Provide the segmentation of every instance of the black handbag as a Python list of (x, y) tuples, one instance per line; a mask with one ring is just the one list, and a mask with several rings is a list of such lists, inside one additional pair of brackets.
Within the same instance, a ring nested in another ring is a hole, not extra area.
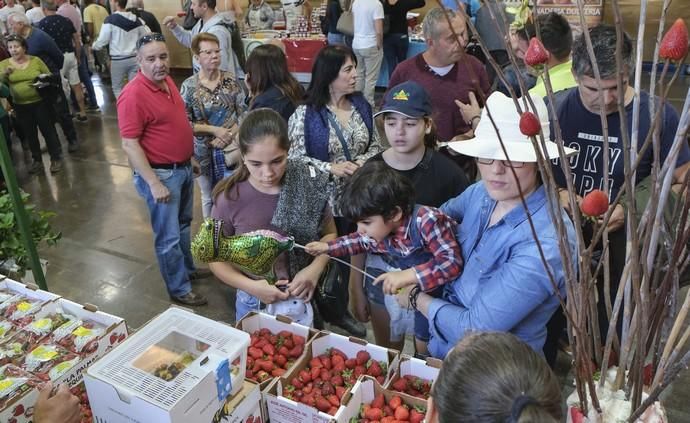
[(340, 286), (342, 282), (342, 274), (338, 265), (334, 262), (330, 261), (321, 275), (313, 296), (314, 309), (318, 312), (318, 319), (315, 312), (314, 326), (318, 329), (324, 329), (318, 327), (319, 323), (323, 325), (323, 320), (328, 321), (334, 321), (339, 319), (342, 314), (340, 308), (342, 308), (342, 301), (337, 296), (340, 291)]

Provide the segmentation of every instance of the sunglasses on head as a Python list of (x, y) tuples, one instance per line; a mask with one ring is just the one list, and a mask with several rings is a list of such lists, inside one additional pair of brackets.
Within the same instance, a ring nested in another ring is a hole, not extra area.
[(159, 33), (152, 33), (141, 37), (137, 41), (136, 45), (136, 49), (139, 50), (142, 46), (154, 41), (161, 42), (165, 42), (165, 39), (163, 35)]

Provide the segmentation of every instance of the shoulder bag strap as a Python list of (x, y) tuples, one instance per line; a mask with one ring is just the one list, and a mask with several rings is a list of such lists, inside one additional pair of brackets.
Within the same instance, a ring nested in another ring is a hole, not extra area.
[(336, 120), (331, 112), (327, 111), (328, 118), (330, 122), (333, 126), (337, 136), (340, 142), (347, 160), (348, 161), (352, 161), (352, 158), (350, 152), (339, 124)]

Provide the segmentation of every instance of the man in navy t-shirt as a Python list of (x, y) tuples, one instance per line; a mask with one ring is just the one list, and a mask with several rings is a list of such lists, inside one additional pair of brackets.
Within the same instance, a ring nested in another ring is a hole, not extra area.
[[(578, 85), (556, 97), (557, 114), (565, 146), (579, 150), (579, 154), (572, 157), (570, 163), (576, 194), (581, 198), (594, 189), (603, 189), (604, 172), (609, 171), (609, 197), (612, 201), (624, 186), (624, 142), (621, 130), (622, 123), (619, 111), (618, 75), (615, 56), (617, 39), (615, 26), (599, 25), (589, 30), (594, 52), (601, 78), (601, 93), (603, 105), (599, 101), (599, 87), (596, 81), (583, 35), (577, 38), (573, 45), (573, 63), (572, 70)], [(609, 221), (610, 297), (613, 301), (624, 268), (626, 248), (625, 221), (625, 211), (619, 203), (614, 210)], [(621, 52), (624, 67), (622, 80), (625, 110), (624, 123), (627, 128), (627, 136), (632, 137), (632, 117), (634, 90), (629, 85), (630, 74), (633, 69), (633, 48), (629, 37), (624, 35)], [(665, 102), (659, 127), (659, 159), (662, 164), (668, 155), (674, 140), (679, 121), (678, 113)], [(652, 127), (649, 111), (652, 100), (647, 92), (641, 92), (637, 147), (638, 153)], [(673, 183), (681, 183), (690, 165), (690, 150), (684, 142), (673, 172)], [(598, 276), (599, 301), (598, 305), (600, 332), (604, 341), (608, 326), (606, 310), (604, 305), (603, 276), (601, 271)], [(653, 150), (650, 146), (644, 153), (636, 174), (636, 184), (651, 174), (653, 162)], [(603, 106), (606, 115), (608, 134), (608, 151), (605, 151), (600, 110)], [(553, 170), (560, 186), (566, 187), (565, 178), (557, 159)], [(584, 229), (585, 241), (590, 243), (592, 227), (588, 224)], [(608, 154), (608, 169), (603, 169), (603, 155)], [(567, 204), (567, 192), (563, 191), (561, 195), (561, 204)], [(655, 101), (655, 110), (659, 110), (660, 102), (658, 97)], [(601, 256), (600, 248), (595, 253), (595, 260)], [(618, 326), (620, 333), (620, 320)]]
[[(573, 73), (578, 85), (562, 95), (558, 103), (558, 117), (565, 145), (579, 150), (579, 154), (570, 159), (570, 165), (574, 180), (574, 188), (580, 197), (595, 189), (603, 189), (604, 172), (603, 167), (604, 144), (601, 120), (598, 86), (591, 65), (584, 40), (581, 35), (573, 44)], [(601, 78), (602, 94), (608, 127), (609, 187), (609, 196), (612, 201), (624, 184), (624, 142), (621, 132), (621, 116), (618, 110), (618, 83), (615, 57), (616, 43), (615, 26), (600, 25), (589, 30)], [(674, 139), (679, 121), (678, 114), (667, 101), (663, 107), (662, 117), (659, 132), (659, 153), (662, 165), (669, 152)], [(624, 87), (625, 121), (628, 137), (632, 137), (632, 117), (634, 90), (628, 83), (633, 58), (632, 42), (625, 34), (622, 51), (622, 58), (626, 68), (623, 78)], [(643, 91), (640, 96), (639, 131), (637, 145), (640, 150), (650, 130), (651, 122), (649, 111), (651, 100), (649, 94)], [(690, 163), (690, 149), (684, 143), (679, 155), (674, 173), (674, 183), (681, 183)], [(653, 162), (653, 151), (651, 146), (645, 152), (636, 173), (637, 183), (650, 175)], [(622, 206), (618, 206), (620, 213), (615, 212), (609, 225), (610, 229), (620, 228), (625, 220)], [(555, 166), (559, 186), (565, 187), (565, 180), (559, 166)], [(657, 97), (655, 111), (661, 106)]]

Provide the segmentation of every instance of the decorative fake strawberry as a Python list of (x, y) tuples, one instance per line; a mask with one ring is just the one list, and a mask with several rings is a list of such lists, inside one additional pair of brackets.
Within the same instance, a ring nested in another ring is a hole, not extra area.
[(519, 126), (521, 133), (527, 136), (537, 136), (541, 129), (541, 124), (538, 118), (533, 112), (527, 111), (528, 112), (523, 112), (520, 116)]
[(549, 57), (549, 52), (545, 48), (541, 41), (538, 38), (534, 37), (530, 40), (527, 51), (525, 52), (524, 61), (527, 65), (533, 67), (537, 67), (544, 64), (548, 61)]
[(684, 19), (678, 18), (663, 37), (660, 45), (659, 56), (663, 59), (668, 59), (672, 61), (682, 61), (688, 51), (689, 38), (687, 26), (683, 20)]
[(609, 207), (609, 202), (608, 195), (601, 190), (595, 189), (588, 193), (583, 199), (580, 205), (580, 208), (583, 214), (590, 217), (598, 217), (605, 213)]

